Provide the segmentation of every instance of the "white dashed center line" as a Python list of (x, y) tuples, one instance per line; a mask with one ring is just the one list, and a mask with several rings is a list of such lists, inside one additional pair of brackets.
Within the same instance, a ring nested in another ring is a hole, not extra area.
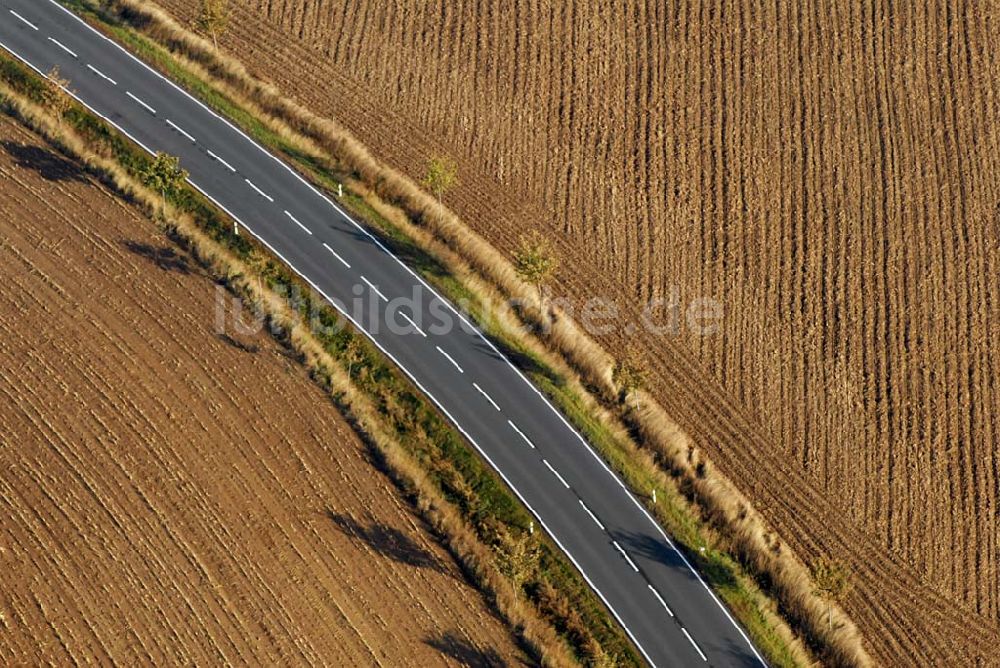
[(311, 230), (294, 217), (291, 213), (286, 210), (284, 212), (288, 218), (289, 218), (294, 222), (301, 228), (306, 232), (311, 235), (313, 234)]
[(463, 369), (459, 365), (452, 357), (439, 346), (435, 346), (439, 353), (440, 353), (450, 361), (460, 373), (464, 373)]
[(39, 30), (38, 27), (29, 21), (12, 9), (10, 9), (9, 12), (25, 24), (37, 32)]
[(499, 411), (501, 410), (499, 406), (486, 391), (485, 391), (475, 382), (473, 382), (473, 385), (478, 392), (487, 399), (496, 410)]
[(569, 484), (565, 480), (551, 464), (545, 459), (542, 459), (544, 464), (555, 476), (563, 485), (566, 489), (570, 489)]
[(369, 287), (378, 297), (384, 301), (388, 302), (388, 299), (382, 294), (380, 290), (363, 275), (361, 275), (361, 280), (366, 283)]
[(615, 541), (611, 542), (615, 548), (619, 551), (628, 563), (633, 570), (637, 573), (639, 572), (639, 569), (622, 547)]
[(400, 316), (404, 318), (414, 329), (418, 333), (423, 337), (427, 337), (426, 333), (412, 320), (409, 316), (402, 312), (398, 312)]
[(248, 179), (244, 179), (247, 184), (256, 192), (270, 202), (274, 203), (274, 199), (268, 195)]
[(169, 126), (181, 134), (193, 143), (197, 143), (196, 142), (195, 138), (170, 120), (167, 118), (166, 122)]
[(233, 173), (236, 172), (235, 168), (219, 156), (210, 150), (206, 150), (207, 154), (212, 158), (220, 163)]
[[(127, 96), (146, 110), (153, 115), (157, 115), (157, 111), (155, 109), (138, 97), (130, 92), (126, 91)], [(9, 9), (9, 13), (19, 20), (21, 22), (30, 28), (36, 31), (39, 31), (39, 28), (18, 13), (12, 9)], [(437, 350), (451, 362), (451, 363), (459, 372), (464, 374), (464, 371), (455, 360), (455, 359), (439, 346), (436, 346)], [(638, 572), (638, 569), (635, 564), (624, 550), (618, 544), (618, 543), (613, 541), (614, 546), (623, 556), (636, 572)], [(112, 85), (117, 86), (117, 82), (112, 79), (91, 65), (88, 64), (87, 67), (98, 76), (111, 83)], [(236, 169), (227, 162), (218, 156), (214, 154), (210, 151), (207, 151), (208, 155), (214, 159), (218, 161), (227, 168), (230, 172), (236, 173)], [(534, 448), (535, 446), (517, 426), (512, 422), (509, 419), (508, 422), (510, 425), (518, 434), (530, 447)], [(543, 459), (543, 463), (545, 463), (546, 467), (552, 472), (567, 489), (571, 489), (569, 485), (562, 477), (547, 461)], [(682, 626), (682, 631), (691, 643), (696, 649), (703, 660), (708, 661), (704, 654), (700, 649), (691, 636)], [(273, 203), (274, 199), (269, 196), (258, 188), (251, 182), (247, 178), (246, 183), (260, 195), (268, 200)], [(49, 39), (55, 44), (75, 58), (78, 58), (77, 54), (73, 52), (64, 45), (60, 43), (56, 40), (50, 37)], [(324, 243), (323, 245), (342, 263), (349, 268), (351, 268), (349, 264), (328, 246)], [(189, 139), (193, 142), (195, 141), (193, 137), (185, 132), (180, 128), (176, 126), (168, 120), (167, 122), (172, 126), (179, 132), (185, 135)], [(583, 506), (587, 513), (590, 514), (593, 519), (602, 529), (604, 528), (590, 510), (586, 506), (581, 500), (580, 502)], [(385, 296), (381, 294), (375, 286), (362, 277), (365, 281), (381, 298), (385, 300)], [(477, 384), (473, 383), (474, 386), (489, 399), (498, 410), (500, 410), (498, 406), (492, 400)], [(395, 256), (382, 245), (382, 249), (391, 257), (395, 259), (397, 263), (403, 264), (401, 260)], [(654, 593), (659, 600), (666, 606), (662, 599), (653, 587), (650, 584), (650, 588)], [(694, 570), (692, 567), (692, 571), (702, 584), (702, 585), (708, 587), (705, 584)], [(304, 228), (309, 234), (313, 233), (300, 224), (296, 219), (295, 222)], [(404, 314), (404, 318), (405, 318), (409, 321), (415, 325), (409, 317)], [(574, 564), (576, 563), (571, 554), (567, 553), (572, 561), (573, 560)], [(516, 370), (510, 362), (508, 362), (512, 369)], [(211, 196), (205, 193), (208, 198), (212, 200)], [(447, 411), (442, 407), (442, 409), (447, 416)], [(639, 649), (644, 652), (643, 653), (645, 656), (645, 653), (640, 645)], [(281, 257), (280, 253), (273, 251), (280, 257)], [(570, 425), (563, 420), (567, 427)], [(270, 245), (265, 241), (263, 242), (270, 247)], [(293, 265), (292, 269), (298, 272)], [(386, 353), (391, 357), (393, 356), (389, 353)], [(431, 399), (433, 400), (435, 398), (432, 395)], [(500, 475), (503, 476), (503, 472), (501, 471)], [(376, 241), (381, 247), (381, 245), (376, 239)], [(724, 607), (722, 612), (726, 612)], [(301, 181), (306, 182), (299, 177)], [(602, 594), (601, 596), (602, 600), (604, 598)], [(482, 451), (485, 457), (485, 452), (481, 450)], [(292, 171), (290, 167), (288, 171)], [(416, 277), (416, 273), (412, 275)], [(600, 595), (600, 591), (596, 592)], [(306, 278), (307, 282), (310, 279)], [(684, 555), (681, 555), (682, 560)], [(671, 616), (674, 613), (670, 612)], [(632, 632), (629, 632), (630, 637)], [(746, 638), (745, 633), (743, 638)], [(459, 313), (460, 319), (462, 317)], [(288, 217), (291, 217), (290, 213)], [(455, 314), (458, 314), (457, 310)], [(489, 460), (488, 456), (486, 460)], [(608, 470), (610, 474), (610, 469), (608, 469)], [(561, 543), (559, 547), (562, 547)], [(628, 631), (627, 627), (625, 631)], [(635, 640), (634, 636), (632, 640)], [(285, 213), (288, 214), (287, 210)], [(514, 491), (517, 492), (516, 488)], [(687, 567), (691, 568), (690, 565)], [(405, 367), (403, 367), (405, 372)], [(434, 402), (437, 403), (435, 399)], [(472, 443), (475, 445), (475, 442)], [(344, 313), (346, 314), (346, 310)], [(522, 375), (522, 379), (524, 378)], [(558, 543), (558, 539), (556, 542)], [(496, 348), (493, 349), (496, 350)]]
[(340, 256), (337, 252), (324, 242), (323, 245), (328, 251), (348, 269), (350, 269), (350, 264)]
[(91, 64), (87, 64), (87, 68), (89, 69), (97, 75), (112, 84), (117, 86), (117, 82), (106, 75)]
[(149, 112), (154, 115), (156, 114), (156, 110), (145, 102), (130, 92), (126, 90), (126, 95), (145, 108)]
[(681, 629), (684, 634), (692, 645), (696, 650), (704, 662), (708, 662), (707, 658), (699, 647), (687, 631), (683, 626)]
[(653, 594), (670, 615), (672, 617), (674, 617), (674, 614), (656, 589), (650, 584), (648, 584), (648, 588), (652, 591)]
[(605, 527), (596, 516), (586, 505), (582, 499), (578, 501), (586, 512), (602, 531), (605, 530)]
[(77, 54), (71, 50), (63, 44), (57, 40), (50, 36), (48, 39), (50, 41), (54, 44), (73, 57), (78, 58)]
[(510, 420), (508, 420), (508, 423), (515, 432), (534, 450), (535, 446), (532, 442), (517, 426), (517, 425)]

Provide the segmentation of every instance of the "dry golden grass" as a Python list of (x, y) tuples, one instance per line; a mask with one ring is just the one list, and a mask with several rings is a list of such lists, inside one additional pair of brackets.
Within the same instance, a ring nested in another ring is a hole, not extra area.
[[(362, 180), (352, 183), (374, 208), (419, 241), (465, 283), (497, 305), (493, 322), (511, 333), (520, 331), (518, 317), (503, 304), (510, 298), (529, 303), (534, 302), (534, 289), (522, 283), (506, 258), (467, 228), (458, 218), (406, 178), (374, 160), (367, 150), (336, 124), (319, 118), (277, 95), (277, 91), (250, 78), (240, 64), (209, 49), (208, 43), (178, 27), (169, 17), (147, 3), (119, 0), (119, 4), (142, 13), (144, 31), (175, 48), (191, 70), (202, 76), (216, 76), (219, 88), (266, 121), (267, 127), (310, 155), (324, 155), (324, 149)], [(717, 474), (709, 485), (692, 461), (698, 456), (678, 427), (646, 397), (644, 410), (637, 416), (644, 434), (672, 471), (697, 497), (727, 539), (730, 548), (763, 577), (775, 581), (775, 591), (787, 613), (803, 631), (825, 646), (824, 657), (839, 665), (866, 665), (870, 663), (854, 624), (838, 609), (838, 621), (832, 633), (826, 626), (825, 611), (812, 594), (805, 567), (789, 551), (777, 552), (760, 517), (746, 510), (748, 504), (730, 483)], [(574, 371), (549, 356), (539, 342), (526, 337), (521, 341), (570, 377), (579, 371), (607, 397), (616, 394), (610, 380), (613, 360), (570, 319), (562, 316), (558, 310), (545, 339), (572, 364)], [(386, 198), (400, 206), (435, 234), (431, 235), (415, 225), (395, 207), (385, 203)], [(591, 410), (611, 421), (618, 419), (590, 401)], [(528, 309), (526, 313), (538, 323), (540, 316)], [(576, 380), (576, 389), (583, 395), (581, 380)], [(481, 275), (493, 283), (483, 283)]]
[[(170, 232), (183, 242), (194, 259), (221, 280), (251, 308), (264, 315), (287, 334), (286, 341), (301, 363), (317, 375), (360, 430), (365, 441), (378, 452), (382, 462), (395, 482), (412, 497), (423, 518), (445, 542), (452, 556), (461, 563), (464, 573), (472, 577), (507, 624), (545, 665), (560, 668), (576, 663), (551, 625), (541, 619), (535, 608), (516, 595), (508, 579), (499, 572), (490, 550), (477, 537), (451, 503), (447, 502), (420, 466), (394, 436), (382, 428), (378, 411), (366, 394), (358, 390), (339, 364), (331, 357), (285, 300), (256, 279), (256, 268), (243, 263), (224, 247), (204, 234), (188, 216), (173, 210), (169, 204), (163, 212), (160, 196), (134, 180), (116, 163), (96, 153), (70, 128), (54, 120), (47, 112), (0, 83), (0, 95), (6, 98), (25, 122), (94, 170), (108, 177), (116, 189), (169, 219)], [(484, 649), (480, 656), (494, 656)], [(475, 641), (469, 647), (482, 649)]]
[(0, 567), (4, 571), (0, 612), (0, 663), (7, 665), (226, 663), (242, 664), (452, 665), (461, 653), (513, 663), (526, 659), (515, 638), (403, 496), (368, 460), (368, 451), (323, 393), (272, 339), (243, 333), (236, 342), (222, 340), (214, 329), (216, 286), (194, 258), (169, 244), (138, 207), (126, 203), (5, 115), (0, 115), (0, 428)]

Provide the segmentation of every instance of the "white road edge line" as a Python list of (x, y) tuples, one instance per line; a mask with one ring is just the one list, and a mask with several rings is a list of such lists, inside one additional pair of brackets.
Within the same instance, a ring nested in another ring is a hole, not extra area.
[(57, 40), (50, 36), (47, 39), (53, 43), (64, 51), (69, 54), (73, 57), (78, 59), (78, 55), (63, 44)]
[(454, 358), (446, 352), (439, 346), (435, 346), (439, 353), (440, 353), (450, 361), (460, 373), (465, 373), (461, 366), (454, 360)]
[(33, 30), (38, 31), (39, 29), (38, 27), (29, 21), (12, 9), (9, 9), (9, 12), (25, 24), (32, 28)]
[(86, 67), (97, 75), (102, 78), (109, 82), (113, 85), (117, 86), (117, 82), (106, 75), (101, 71), (92, 65), (88, 63)]
[(141, 99), (136, 96), (130, 92), (126, 90), (126, 95), (142, 106), (148, 111), (154, 115), (156, 114), (156, 110)]
[(166, 123), (175, 130), (181, 134), (193, 143), (197, 143), (194, 137), (185, 131), (180, 127), (169, 119), (166, 119)]
[[(107, 42), (156, 77), (163, 81), (238, 134), (264, 155), (286, 170), (295, 178), (342, 215), (357, 229), (368, 237), (399, 265), (419, 282), (495, 352), (500, 356), (531, 390), (535, 392), (556, 416), (577, 438), (586, 448), (591, 455), (623, 490), (637, 508), (677, 554), (706, 590), (719, 608), (748, 645), (760, 664), (766, 668), (767, 664), (745, 631), (685, 556), (676, 546), (659, 524), (603, 459), (598, 455), (584, 438), (553, 405), (540, 389), (531, 383), (527, 378), (493, 342), (475, 326), (449, 301), (445, 299), (422, 277), (393, 253), (376, 237), (366, 228), (358, 223), (340, 207), (321, 192), (293, 168), (263, 147), (230, 121), (224, 118), (177, 84), (158, 72), (119, 44), (101, 33), (67, 8), (61, 5), (55, 0), (47, 0), (53, 5), (65, 13), (99, 38)], [(614, 615), (647, 660), (653, 663), (616, 611), (608, 605)], [(444, 411), (455, 426), (472, 442), (472, 438), (450, 414)], [(585, 579), (607, 605), (607, 600), (584, 573)], [(0, 44), (39, 73), (43, 73), (9, 48)], [(433, 396), (417, 382), (407, 370), (407, 374), (429, 396)], [(245, 228), (247, 226), (230, 212), (225, 211)], [(117, 125), (113, 124), (127, 136), (131, 136)], [(528, 506), (522, 495), (518, 494), (519, 498)], [(365, 331), (356, 321), (355, 324), (361, 331)], [(481, 454), (485, 455), (480, 446), (476, 445)], [(556, 540), (561, 549), (568, 554), (561, 544)], [(83, 103), (93, 111), (92, 107)], [(390, 354), (390, 359), (396, 360)], [(270, 248), (274, 250), (271, 246), (264, 242)], [(292, 265), (282, 258), (287, 264)], [(576, 562), (571, 556), (571, 561)], [(208, 195), (199, 188), (202, 193)], [(305, 276), (296, 270), (300, 275)]]
[(347, 269), (351, 268), (349, 263), (345, 260), (332, 248), (324, 242), (323, 246), (341, 262)]
[(499, 412), (501, 410), (499, 406), (486, 391), (481, 388), (476, 382), (473, 382), (473, 385), (476, 390), (487, 399), (492, 406)]
[(213, 159), (219, 162), (229, 170), (233, 173), (236, 173), (236, 169), (233, 167), (226, 161), (216, 154), (210, 150), (206, 149), (206, 153)]
[(294, 222), (301, 228), (306, 232), (311, 235), (314, 233), (291, 214), (291, 213), (284, 209), (284, 212), (288, 218), (290, 218)]
[(547, 460), (543, 458), (543, 463), (555, 476), (563, 485), (566, 489), (570, 489), (570, 485), (566, 481), (558, 472)]
[(268, 200), (269, 202), (273, 203), (274, 199), (258, 187), (251, 181), (245, 178), (244, 180), (248, 185), (250, 187), (261, 196)]
[[(322, 296), (336, 310), (364, 335), (410, 379), (418, 389), (428, 397), (497, 473), (539, 523), (542, 528), (568, 558), (590, 587), (607, 607), (646, 660), (655, 668), (656, 664), (617, 611), (577, 560), (504, 472), (459, 421), (455, 419), (442, 402), (421, 383), (419, 379), (354, 318), (345, 308), (327, 294), (311, 279), (301, 271), (271, 244), (198, 184), (188, 177), (188, 183), (256, 238)], [(382, 245), (380, 241), (329, 200), (289, 167), (285, 166), (292, 174), (299, 176), (300, 180), (382, 248), (391, 257), (419, 281), (498, 353), (503, 355), (478, 329), (473, 327), (455, 307), (445, 300), (411, 269)], [(119, 45), (103, 35), (69, 10), (53, 0), (49, 1), (93, 32), (100, 38), (106, 40), (155, 75), (167, 82), (225, 124), (234, 127), (185, 91), (165, 78)], [(138, 140), (118, 124), (102, 114), (71, 92), (73, 97), (93, 113), (103, 119), (152, 156), (154, 151)], [(44, 73), (1, 41), (0, 46), (12, 54), (44, 78)], [(270, 154), (243, 133), (236, 130), (262, 152), (281, 164), (280, 160)], [(463, 369), (440, 346), (436, 346), (438, 351), (447, 358), (463, 374)], [(507, 364), (527, 382), (525, 378), (508, 359)], [(538, 389), (528, 383), (540, 396), (544, 397)], [(756, 655), (756, 648), (746, 640)], [(766, 668), (767, 664), (760, 658), (761, 663)], [(562, 417), (549, 403), (552, 410)], [(742, 633), (742, 629), (737, 625), (737, 629)]]
[(695, 642), (691, 636), (684, 627), (680, 627), (682, 631), (689, 641), (699, 654), (703, 661), (707, 662), (708, 660), (700, 648)]
[(535, 446), (529, 438), (519, 429), (515, 423), (508, 419), (508, 423), (515, 432), (533, 449), (535, 449)]
[[(744, 639), (764, 667), (768, 666), (745, 633), (697, 572), (660, 527), (598, 455), (590, 447), (583, 438), (552, 405), (540, 390), (531, 384), (519, 369), (476, 327), (453, 305), (446, 300), (421, 277), (384, 246), (381, 241), (320, 192), (293, 169), (271, 154), (230, 122), (217, 114), (187, 92), (140, 60), (120, 45), (102, 34), (55, 0), (49, 2), (159, 78), (246, 139), (253, 146), (287, 170), (367, 236), (426, 288), (489, 346), (504, 359), (510, 368), (536, 393), (587, 448), (592, 455), (627, 493), (699, 580)], [(189, 178), (188, 182), (234, 220), (254, 236), (318, 292), (406, 374), (415, 385), (435, 404), (501, 477), (559, 547), (565, 553), (588, 584), (598, 595), (647, 661), (655, 667), (654, 662), (615, 608), (610, 603), (572, 554), (561, 542), (527, 500), (479, 444), (451, 414), (443, 404), (418, 380), (416, 376), (385, 348), (343, 308), (266, 240), (255, 232), (242, 220)], [(103, 119), (152, 156), (155, 152), (114, 121), (99, 112), (71, 91), (66, 92), (96, 115)], [(38, 74), (47, 78), (43, 72), (1, 41), (0, 46), (15, 56)], [(446, 353), (438, 347), (439, 351), (444, 355), (464, 374), (460, 366)]]
[[(263, 153), (282, 166), (309, 189), (343, 216), (429, 291), (471, 331), (490, 347), (527, 386), (538, 395), (550, 410), (577, 438), (593, 458), (608, 474), (685, 564), (747, 644), (763, 668), (768, 665), (746, 632), (679, 548), (674, 543), (663, 528), (633, 494), (622, 480), (593, 448), (582, 435), (552, 403), (496, 345), (481, 329), (473, 324), (448, 300), (444, 298), (421, 276), (394, 254), (376, 237), (367, 229), (358, 223), (340, 207), (321, 192), (296, 171), (271, 154), (240, 130), (196, 99), (191, 99), (240, 134)], [(652, 663), (647, 654), (615, 611), (609, 606), (616, 618), (639, 648), (646, 659)], [(456, 426), (466, 434), (456, 421)], [(184, 95), (191, 95), (179, 88)], [(607, 602), (601, 593), (602, 601)], [(143, 64), (148, 70), (155, 71)]]
[[(102, 114), (77, 95), (77, 94), (63, 86), (63, 90), (92, 113), (102, 119), (124, 135), (134, 143), (151, 155), (155, 156), (155, 152), (136, 138), (130, 133), (112, 120)], [(45, 79), (49, 79), (48, 75), (20, 55), (2, 42), (0, 42), (0, 47), (13, 55), (19, 60), (38, 74)], [(69, 11), (57, 4), (56, 6), (68, 12), (72, 15)]]
[(626, 552), (618, 543), (617, 541), (612, 541), (613, 546), (618, 550), (628, 563), (631, 568), (637, 573), (639, 572), (639, 569)]
[(651, 584), (647, 584), (648, 588), (652, 591), (653, 594), (670, 615), (672, 617), (674, 617), (674, 614), (665, 601), (656, 589)]
[[(166, 80), (200, 106), (243, 137), (260, 151), (285, 169), (316, 195), (338, 212), (429, 291), (469, 329), (473, 332), (505, 362), (508, 366), (546, 405), (549, 409), (577, 438), (593, 458), (625, 493), (635, 506), (680, 558), (706, 591), (720, 610), (744, 640), (762, 667), (767, 668), (767, 663), (742, 627), (691, 563), (669, 537), (664, 529), (634, 495), (624, 482), (538, 387), (534, 385), (490, 339), (448, 300), (442, 297), (426, 280), (394, 254), (370, 231), (358, 223), (338, 205), (327, 197), (295, 170), (270, 153), (227, 120), (221, 117), (187, 92)], [(647, 660), (653, 663), (616, 611), (608, 605), (619, 622)], [(585, 578), (607, 606), (607, 601), (585, 574)], [(459, 424), (451, 420), (465, 436), (470, 437)], [(138, 62), (158, 76), (163, 77), (140, 61)]]
[(415, 330), (418, 333), (423, 337), (427, 338), (427, 334), (407, 315), (400, 311), (396, 312), (405, 319)]
[(361, 280), (366, 283), (373, 292), (381, 299), (386, 302), (388, 302), (387, 298), (376, 286), (363, 275), (361, 275)]
[(580, 504), (586, 512), (602, 531), (606, 531), (605, 527), (591, 510), (587, 506), (582, 499), (578, 499)]
[[(474, 326), (455, 306), (445, 299), (418, 274), (384, 246), (381, 241), (361, 225), (290, 166), (264, 148), (231, 122), (221, 116), (200, 100), (138, 58), (124, 47), (100, 32), (56, 0), (47, 0), (55, 7), (63, 12), (97, 37), (117, 49), (144, 69), (170, 86), (238, 134), (259, 151), (285, 169), (309, 189), (341, 214), (417, 280), (504, 360), (507, 364), (583, 444), (594, 458), (626, 493), (633, 503), (674, 550), (703, 586), (729, 621), (740, 634), (762, 666), (766, 668), (767, 664), (744, 630), (736, 621), (725, 606), (652, 516), (583, 437), (552, 404), (540, 389), (534, 386), (527, 378), (478, 327)], [(365, 330), (272, 246), (213, 198), (189, 179), (192, 185), (255, 236), (318, 291), (406, 373), (411, 379), (442, 411), (502, 477), (550, 535), (563, 552), (567, 554), (587, 582), (607, 606), (646, 659), (652, 664), (652, 660), (620, 616), (586, 574), (576, 560), (547, 527), (520, 492), (512, 486), (506, 476), (464, 428), (421, 383)], [(82, 104), (112, 125), (149, 153), (155, 153), (135, 139), (126, 131), (79, 98), (72, 95)], [(1, 42), (2, 47), (44, 77), (43, 72)]]

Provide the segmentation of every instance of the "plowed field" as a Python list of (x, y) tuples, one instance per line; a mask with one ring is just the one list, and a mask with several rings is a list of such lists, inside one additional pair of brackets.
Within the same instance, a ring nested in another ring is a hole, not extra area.
[[(971, 661), (997, 642), (1000, 595), (998, 517), (1000, 249), (998, 103), (1000, 36), (996, 8), (987, 2), (790, 1), (566, 1), (363, 2), (248, 0), (238, 5), (224, 48), (298, 100), (341, 121), (378, 155), (419, 180), (428, 155), (443, 150), (459, 159), (463, 185), (446, 199), (468, 223), (497, 245), (508, 250), (529, 220), (559, 240), (564, 262), (558, 293), (613, 297), (630, 316), (651, 298), (677, 296), (682, 307), (699, 297), (715, 298), (725, 309), (722, 328), (713, 336), (610, 333), (600, 339), (614, 350), (628, 337), (654, 359), (652, 385), (664, 405), (806, 559), (826, 553), (852, 563), (857, 582), (847, 606), (882, 662), (903, 665)], [(161, 0), (185, 22), (196, 16), (197, 0)]]
[(227, 339), (216, 332), (216, 287), (187, 256), (175, 254), (151, 223), (4, 116), (0, 118), (0, 586), (0, 665), (84, 663), (242, 665), (516, 665), (522, 658), (510, 634), (389, 482), (366, 458), (366, 449), (322, 393), (266, 335), (233, 334)]

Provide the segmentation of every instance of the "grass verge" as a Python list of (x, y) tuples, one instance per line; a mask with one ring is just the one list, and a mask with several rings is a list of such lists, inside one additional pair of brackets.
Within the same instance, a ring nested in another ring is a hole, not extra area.
[(83, 162), (90, 172), (131, 201), (158, 215), (165, 232), (194, 255), (207, 269), (266, 320), (271, 334), (292, 350), (361, 434), (376, 460), (432, 526), (471, 579), (484, 593), (535, 658), (545, 665), (566, 666), (579, 661), (595, 665), (640, 665), (638, 655), (603, 606), (556, 547), (539, 533), (528, 533), (530, 516), (495, 475), (407, 379), (359, 333), (351, 329), (330, 306), (325, 305), (298, 277), (256, 242), (232, 233), (231, 221), (186, 184), (166, 191), (166, 200), (142, 185), (142, 175), (151, 158), (87, 110), (73, 103), (58, 119), (42, 108), (46, 92), (45, 81), (19, 62), (0, 53), (0, 108), (20, 118), (70, 156)]
[[(251, 77), (239, 63), (213, 50), (205, 41), (181, 28), (151, 3), (122, 0), (107, 2), (109, 13), (98, 11), (89, 0), (60, 0), (234, 122), (263, 145), (282, 154), (312, 181), (329, 188), (342, 181), (349, 186), (342, 201), (351, 212), (382, 232), (392, 245), (452, 300), (459, 302), (566, 414), (634, 490), (680, 544), (740, 620), (757, 645), (776, 666), (810, 663), (817, 657), (836, 665), (866, 665), (870, 663), (856, 628), (841, 610), (835, 609), (836, 625), (828, 629), (825, 604), (814, 596), (806, 567), (782, 545), (733, 485), (716, 471), (650, 397), (643, 397), (643, 410), (630, 410), (617, 404), (610, 378), (611, 358), (567, 319), (557, 318), (552, 327), (540, 332), (538, 314), (504, 308), (510, 299), (527, 301), (528, 289), (518, 281), (506, 259), (408, 180), (379, 163), (349, 133), (330, 120), (317, 118)], [(650, 503), (654, 488), (660, 503)]]

